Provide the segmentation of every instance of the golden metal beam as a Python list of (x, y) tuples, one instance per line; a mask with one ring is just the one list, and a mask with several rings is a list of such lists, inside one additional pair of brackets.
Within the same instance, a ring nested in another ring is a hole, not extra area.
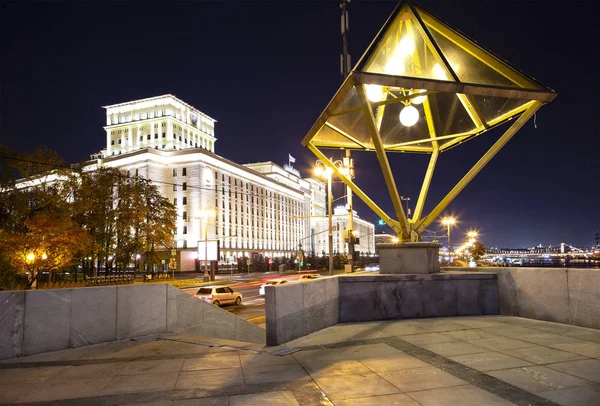
[(386, 149), (402, 147), (416, 144), (421, 143), (436, 142), (440, 140), (459, 138), (458, 137), (464, 138), (464, 136), (469, 136), (475, 134), (476, 131), (469, 131), (469, 132), (453, 134), (444, 136), (427, 138), (395, 144), (386, 147)]
[[(433, 150), (423, 182), (412, 219), (413, 224), (419, 220), (422, 212), (431, 182), (439, 153), (439, 146), (437, 140), (436, 131), (430, 103), (428, 98), (424, 100), (423, 106), (432, 143)], [(417, 233), (420, 239), (420, 233)]]
[(376, 127), (375, 118), (369, 101), (365, 94), (364, 85), (357, 85), (356, 88), (363, 110), (369, 132), (374, 143), (375, 149), (394, 208), (401, 228), (401, 234), (404, 240), (408, 240), (410, 236), (408, 229), (408, 223), (401, 202), (400, 198), (384, 147), (381, 137)]
[(311, 143), (306, 146), (312, 152), (326, 165), (331, 168), (337, 177), (345, 184), (352, 189), (353, 192), (372, 210), (382, 219), (398, 234), (402, 232), (399, 222), (390, 217), (378, 206), (349, 178), (340, 171), (317, 147)]
[(332, 124), (326, 121), (325, 126), (326, 126), (330, 128), (334, 131), (343, 136), (349, 140), (357, 144), (361, 147), (367, 150), (367, 146), (362, 143), (352, 136), (337, 127)]
[(302, 146), (306, 146), (322, 127), (332, 114), (343, 101), (347, 93), (351, 90), (354, 85), (354, 75), (351, 73), (345, 80), (340, 88), (308, 132), (301, 142)]
[(489, 121), (489, 126), (495, 125), (501, 123), (511, 117), (522, 112), (527, 110), (530, 106), (534, 104), (534, 101), (530, 101), (520, 106)]
[(420, 220), (421, 216), (432, 178), (433, 174), (439, 154), (439, 149), (435, 148), (433, 153), (431, 155), (427, 170), (425, 175), (421, 189), (412, 219), (412, 223), (416, 223)]
[[(533, 105), (537, 101), (529, 101), (521, 106), (493, 119), (488, 122), (488, 128), (492, 127), (501, 123), (508, 119), (521, 113), (526, 110)], [(440, 149), (441, 151), (445, 151), (453, 147), (462, 142), (466, 139), (472, 136), (479, 135), (486, 130), (475, 130), (471, 132), (471, 135), (467, 135), (463, 137), (458, 138), (443, 145)]]
[(480, 129), (487, 128), (488, 126), (483, 119), (479, 109), (474, 99), (464, 94), (458, 94), (456, 95), (467, 112), (469, 116), (475, 125), (476, 129)]
[(417, 89), (425, 89), (432, 91), (451, 93), (471, 94), (477, 96), (483, 96), (509, 98), (531, 100), (537, 100), (545, 102), (549, 102), (555, 99), (557, 94), (551, 90), (522, 89), (503, 86), (487, 85), (483, 84), (459, 83), (433, 79), (421, 78), (414, 78), (374, 73), (358, 72), (352, 72), (354, 83), (369, 84), (376, 84), (382, 86), (397, 87)]
[(447, 26), (439, 21), (434, 17), (426, 12), (422, 12), (422, 18), (426, 25), (445, 37), (460, 48), (514, 83), (522, 88), (539, 89), (543, 87), (535, 83), (524, 75), (518, 72), (511, 67), (503, 63), (496, 57), (490, 54), (475, 44), (455, 32)]
[(532, 104), (496, 142), (480, 159), (429, 214), (418, 223), (416, 228), (419, 233), (423, 232), (446, 208), (453, 200), (483, 168), (533, 115), (544, 103), (537, 101)]

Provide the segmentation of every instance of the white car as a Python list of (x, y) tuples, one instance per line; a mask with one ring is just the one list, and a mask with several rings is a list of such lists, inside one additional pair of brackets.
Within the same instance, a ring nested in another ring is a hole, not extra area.
[(285, 280), (272, 280), (274, 281), (270, 281), (260, 286), (259, 293), (260, 296), (264, 296), (265, 294), (265, 287), (271, 285), (271, 286), (275, 286), (287, 283), (289, 281)]
[(195, 295), (196, 298), (211, 303), (216, 306), (220, 306), (223, 304), (234, 303), (238, 306), (242, 301), (242, 297), (241, 293), (235, 291), (227, 286), (216, 286), (212, 287), (201, 287)]

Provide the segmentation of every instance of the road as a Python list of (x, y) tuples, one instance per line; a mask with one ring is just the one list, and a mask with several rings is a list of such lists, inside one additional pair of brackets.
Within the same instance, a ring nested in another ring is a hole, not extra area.
[[(265, 323), (265, 308), (264, 297), (259, 295), (259, 290), (260, 286), (270, 280), (277, 279), (284, 279), (290, 281), (298, 281), (302, 274), (292, 273), (279, 274), (276, 272), (268, 272), (264, 273), (238, 274), (231, 275), (225, 274), (221, 275), (217, 275), (216, 280), (225, 279), (233, 281), (229, 286), (234, 290), (241, 293), (243, 299), (241, 305), (223, 305), (222, 309), (228, 311), (253, 323), (264, 327)], [(195, 294), (199, 288), (187, 288), (182, 290), (191, 295)], [(333, 274), (338, 275), (345, 273), (342, 270), (336, 270)], [(321, 273), (321, 278), (327, 275)], [(198, 278), (202, 278), (201, 274)]]
[[(223, 305), (221, 308), (256, 324), (264, 327), (264, 318), (265, 314), (264, 303), (264, 297), (259, 295), (259, 290), (260, 286), (269, 280), (276, 279), (285, 279), (289, 281), (295, 281), (301, 278), (299, 274), (260, 273), (247, 275), (245, 274), (231, 275), (221, 275), (217, 279), (228, 279), (234, 281), (229, 287), (242, 294), (242, 302), (239, 306), (233, 305)], [(199, 288), (193, 288), (181, 289), (191, 295), (195, 294)]]

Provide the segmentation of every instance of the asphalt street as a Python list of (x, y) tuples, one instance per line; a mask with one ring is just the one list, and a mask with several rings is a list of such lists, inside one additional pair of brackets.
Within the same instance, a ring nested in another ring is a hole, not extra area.
[[(218, 275), (216, 280), (223, 279), (233, 280), (229, 286), (235, 291), (241, 293), (243, 302), (239, 305), (222, 305), (223, 309), (252, 322), (258, 325), (264, 325), (264, 317), (265, 313), (264, 304), (264, 297), (259, 295), (260, 286), (270, 280), (279, 279), (285, 279), (289, 281), (296, 281), (300, 278), (300, 274), (259, 273), (261, 274), (254, 274)], [(191, 295), (195, 294), (199, 288), (187, 288), (182, 290)]]
[[(228, 286), (242, 295), (242, 303), (239, 305), (223, 305), (222, 309), (228, 311), (253, 323), (264, 327), (265, 323), (265, 306), (264, 297), (259, 295), (259, 289), (261, 285), (271, 280), (280, 279), (284, 279), (293, 282), (302, 283), (298, 281), (303, 274), (316, 272), (290, 273), (267, 272), (263, 273), (221, 274), (216, 276), (217, 281), (225, 279), (232, 281)], [(192, 296), (198, 291), (199, 287), (181, 289)], [(202, 279), (202, 274), (196, 273), (189, 274), (185, 279)], [(342, 270), (337, 270), (333, 273), (337, 275), (345, 273)], [(321, 278), (328, 275), (321, 273)]]

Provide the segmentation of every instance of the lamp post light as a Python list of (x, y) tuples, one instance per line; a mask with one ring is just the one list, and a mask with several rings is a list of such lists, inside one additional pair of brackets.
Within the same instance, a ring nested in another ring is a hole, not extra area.
[(410, 197), (408, 197), (400, 196), (401, 201), (406, 201), (406, 216), (408, 217), (410, 214), (410, 210), (408, 205), (408, 201), (410, 201)]
[(328, 206), (327, 210), (328, 214), (328, 245), (329, 267), (329, 275), (333, 275), (333, 241), (332, 218), (332, 205), (333, 201), (332, 190), (332, 176), (333, 170), (325, 166), (323, 162), (317, 159), (316, 164), (314, 171), (316, 176), (326, 178), (327, 182)]
[(199, 213), (199, 218), (203, 220), (204, 238), (204, 247), (205, 251), (204, 260), (204, 265), (203, 282), (209, 282), (210, 278), (208, 271), (207, 247), (208, 243), (207, 236), (208, 222), (208, 218), (216, 215), (214, 210), (208, 209), (201, 209)]
[(449, 263), (453, 262), (452, 261), (451, 246), (451, 226), (455, 224), (456, 220), (452, 217), (444, 217), (442, 220), (442, 224), (446, 225), (447, 227), (448, 245)]

